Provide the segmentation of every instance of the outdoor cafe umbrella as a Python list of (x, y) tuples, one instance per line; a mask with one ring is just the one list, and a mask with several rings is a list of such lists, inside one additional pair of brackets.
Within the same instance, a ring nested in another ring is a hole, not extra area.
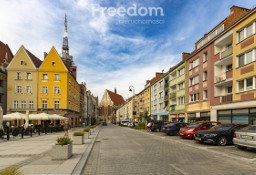
[(17, 120), (21, 120), (25, 119), (25, 114), (20, 113), (18, 112), (14, 112), (16, 113), (12, 113), (4, 115), (3, 114), (3, 119), (4, 121)]
[(55, 114), (51, 114), (50, 116), (49, 114), (49, 119), (52, 120), (64, 120), (68, 119), (68, 118)]
[(44, 113), (40, 113), (38, 114), (33, 114), (29, 115), (29, 119), (32, 120), (50, 120), (49, 115), (49, 114)]

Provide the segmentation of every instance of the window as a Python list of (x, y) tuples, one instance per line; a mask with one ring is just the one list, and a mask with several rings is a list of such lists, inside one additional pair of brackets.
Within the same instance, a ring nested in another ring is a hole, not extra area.
[(60, 75), (58, 74), (54, 74), (54, 79), (55, 81), (59, 81), (60, 79)]
[(180, 105), (185, 104), (185, 97), (183, 95), (182, 97), (178, 97), (178, 104)]
[(48, 74), (43, 74), (42, 77), (43, 80), (48, 80)]
[(189, 86), (192, 86), (199, 83), (199, 77), (197, 74), (197, 76), (190, 78), (189, 82)]
[(22, 91), (21, 92), (22, 89), (21, 88), (23, 87), (19, 86), (16, 86), (16, 93), (21, 93)]
[(198, 66), (199, 64), (199, 59), (197, 59), (189, 63), (189, 70), (190, 70)]
[(18, 101), (16, 99), (13, 104), (14, 106), (13, 105), (14, 109), (18, 109)]
[(238, 57), (238, 67), (240, 67), (250, 63), (256, 60), (255, 56), (256, 52), (255, 54), (255, 50), (256, 49), (252, 50), (243, 54), (239, 56)]
[(54, 109), (59, 109), (59, 101), (54, 101)]
[(194, 102), (199, 100), (199, 93), (194, 93), (196, 94), (191, 94), (190, 97), (190, 102)]
[(33, 109), (34, 108), (34, 104), (33, 101), (29, 101), (29, 109)]
[(42, 109), (47, 109), (47, 102), (48, 101), (44, 100), (42, 102)]
[(204, 90), (203, 93), (203, 99), (208, 99), (208, 90)]
[(226, 66), (226, 71), (228, 71), (232, 69), (232, 64), (230, 64)]
[(228, 94), (232, 93), (232, 86), (228, 86), (230, 87), (227, 87), (227, 92)]
[(17, 80), (21, 80), (22, 79), (21, 72), (17, 72), (17, 77), (16, 78)]
[(55, 62), (52, 62), (52, 66), (55, 66)]
[(21, 103), (21, 108), (24, 109), (26, 108), (26, 101), (23, 100)]
[(250, 77), (252, 78), (248, 78), (243, 80), (238, 81), (238, 92), (242, 92), (248, 90), (250, 90), (254, 88), (253, 85), (253, 81), (255, 81), (256, 81), (256, 80), (253, 80), (256, 78), (254, 77)]
[(42, 88), (42, 92), (43, 94), (47, 94), (48, 92), (48, 87), (47, 86), (43, 86)]
[(31, 74), (32, 73), (26, 73), (26, 78), (27, 80), (31, 80), (32, 79)]
[(206, 51), (203, 55), (203, 62), (206, 62), (208, 59), (208, 53)]
[(253, 33), (253, 24), (249, 25), (246, 29), (246, 38), (250, 37)]
[(208, 75), (207, 71), (204, 71), (203, 74), (203, 81), (206, 81), (208, 79)]
[(26, 86), (26, 93), (32, 93), (32, 91), (31, 86)]
[(253, 35), (254, 33), (255, 35), (255, 28), (254, 30), (255, 26), (255, 22), (254, 22), (250, 24), (241, 30), (237, 32), (237, 36), (238, 38), (237, 42), (239, 42)]
[(24, 61), (20, 61), (20, 65), (26, 65), (26, 62)]
[(179, 76), (184, 75), (185, 71), (185, 68), (182, 68), (178, 70), (178, 74)]
[(178, 84), (178, 89), (181, 90), (185, 88), (185, 83), (183, 82)]
[(54, 87), (54, 94), (60, 94), (60, 87)]

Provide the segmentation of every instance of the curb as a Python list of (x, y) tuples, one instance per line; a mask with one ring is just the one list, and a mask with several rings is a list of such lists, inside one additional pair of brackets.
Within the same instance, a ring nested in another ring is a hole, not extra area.
[(82, 175), (83, 172), (88, 160), (94, 146), (94, 145), (99, 133), (100, 133), (101, 127), (100, 125), (99, 128), (99, 129), (97, 133), (96, 134), (96, 135), (92, 141), (83, 154), (81, 158), (75, 167), (71, 174), (74, 175)]

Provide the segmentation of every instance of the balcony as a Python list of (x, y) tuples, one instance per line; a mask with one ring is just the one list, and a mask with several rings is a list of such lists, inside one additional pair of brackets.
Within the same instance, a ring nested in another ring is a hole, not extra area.
[(160, 97), (158, 100), (159, 103), (162, 103), (164, 101), (164, 97)]
[(169, 94), (170, 98), (171, 99), (176, 98), (176, 92), (171, 93)]
[(215, 76), (215, 83), (218, 83), (226, 80), (226, 74), (221, 74), (223, 75)]
[(169, 99), (169, 95), (165, 95), (164, 97), (164, 101), (168, 101)]
[(221, 52), (221, 58), (219, 59), (223, 59), (233, 54), (233, 48), (231, 47), (225, 50), (226, 51)]
[(230, 95), (221, 96), (220, 101), (222, 103), (228, 102), (232, 102), (232, 94), (228, 94)]

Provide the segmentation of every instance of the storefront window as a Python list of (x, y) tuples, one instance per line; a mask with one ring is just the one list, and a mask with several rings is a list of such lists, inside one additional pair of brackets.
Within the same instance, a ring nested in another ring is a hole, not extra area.
[(232, 110), (232, 114), (249, 114), (249, 109), (238, 109), (236, 110)]
[(227, 123), (231, 123), (231, 116), (219, 116), (218, 118), (218, 122), (225, 123), (223, 124)]
[(218, 114), (221, 115), (231, 115), (231, 110), (225, 110), (221, 111), (218, 111)]
[(232, 119), (232, 123), (237, 124), (248, 124), (248, 116), (233, 116)]

